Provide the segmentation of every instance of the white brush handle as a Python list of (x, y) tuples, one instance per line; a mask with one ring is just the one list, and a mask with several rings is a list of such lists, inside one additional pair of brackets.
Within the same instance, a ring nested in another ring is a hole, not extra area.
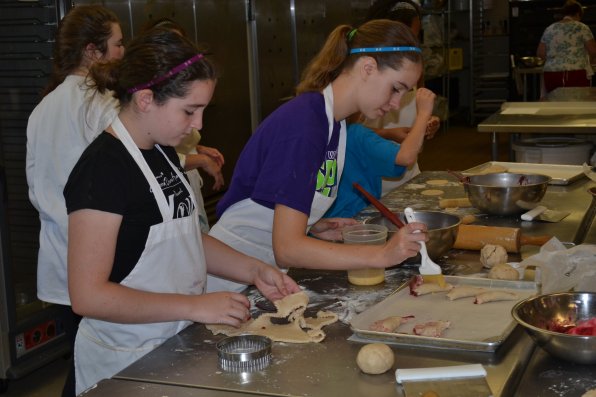
[(436, 379), (463, 378), (470, 377), (486, 377), (486, 371), (481, 364), (472, 364), (468, 365), (463, 365), (444, 367), (421, 368), (407, 369), (397, 369), (395, 373), (396, 377), (397, 383), (401, 383), (405, 381), (414, 381)]
[(536, 217), (546, 211), (548, 209), (544, 206), (537, 206), (531, 210), (521, 215), (521, 219), (527, 221), (531, 221)]

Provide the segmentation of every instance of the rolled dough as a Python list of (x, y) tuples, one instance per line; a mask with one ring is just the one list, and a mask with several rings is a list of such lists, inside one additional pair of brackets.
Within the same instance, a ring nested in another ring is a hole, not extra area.
[(448, 180), (444, 179), (438, 179), (434, 180), (430, 180), (426, 181), (427, 184), (433, 186), (444, 186), (448, 184), (449, 182)]
[[(275, 341), (294, 343), (320, 342), (325, 338), (325, 334), (322, 330), (323, 326), (331, 324), (337, 321), (338, 317), (335, 313), (327, 311), (319, 311), (315, 317), (303, 317), (309, 300), (308, 295), (304, 292), (299, 292), (288, 296), (274, 303), (277, 309), (277, 313), (266, 313), (262, 314), (257, 318), (244, 323), (241, 327), (237, 328), (228, 325), (216, 324), (209, 324), (205, 326), (215, 335), (220, 334), (231, 336), (243, 334), (251, 334), (265, 336)], [(289, 322), (286, 324), (275, 324), (270, 320), (273, 318), (285, 318)]]
[(421, 192), (422, 195), (433, 196), (438, 196), (444, 194), (444, 191), (436, 189), (429, 189)]

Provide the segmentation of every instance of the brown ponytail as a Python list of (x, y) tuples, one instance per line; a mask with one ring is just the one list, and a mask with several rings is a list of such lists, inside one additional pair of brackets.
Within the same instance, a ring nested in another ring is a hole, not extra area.
[(306, 68), (303, 74), (302, 79), (296, 89), (298, 94), (309, 91), (320, 91), (339, 76), (342, 71), (351, 68), (361, 56), (369, 56), (375, 59), (380, 69), (390, 67), (397, 70), (401, 68), (404, 58), (416, 63), (422, 63), (421, 53), (415, 52), (396, 52), (348, 54), (351, 48), (409, 46), (418, 46), (418, 42), (409, 27), (402, 23), (385, 19), (369, 21), (362, 25), (355, 31), (349, 25), (341, 25), (333, 30), (319, 52), (312, 60)]

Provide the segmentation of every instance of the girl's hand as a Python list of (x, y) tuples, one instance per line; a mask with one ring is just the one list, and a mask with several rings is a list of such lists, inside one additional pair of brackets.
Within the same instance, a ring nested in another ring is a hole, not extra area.
[(271, 301), (278, 300), (288, 295), (302, 291), (296, 282), (286, 274), (274, 267), (263, 263), (259, 267), (254, 278), (253, 283), (265, 297)]
[(318, 238), (323, 240), (336, 241), (343, 241), (342, 232), (343, 227), (351, 225), (358, 224), (359, 222), (351, 218), (322, 218), (311, 227), (309, 232), (314, 236)]
[(416, 99), (417, 111), (418, 115), (426, 117), (431, 117), (434, 106), (434, 103), (436, 95), (431, 91), (425, 88), (418, 88), (416, 91)]
[(427, 127), (425, 133), (425, 139), (432, 139), (440, 127), (440, 119), (436, 116), (431, 116), (427, 124)]
[(201, 168), (211, 176), (213, 177), (214, 181), (213, 190), (219, 190), (223, 187), (225, 183), (223, 175), (221, 171), (221, 166), (214, 160), (211, 157), (204, 155), (205, 157), (203, 162)]
[(230, 292), (216, 292), (196, 296), (197, 302), (193, 302), (194, 312), (190, 319), (197, 322), (209, 324), (223, 324), (238, 327), (250, 318), (250, 303), (247, 297), (242, 294)]
[(420, 246), (419, 241), (428, 241), (427, 228), (425, 224), (417, 222), (412, 222), (399, 229), (387, 242), (385, 246), (391, 259), (391, 263), (396, 264), (400, 263), (407, 259), (416, 255), (420, 250)]
[(215, 148), (210, 147), (201, 145), (197, 145), (196, 150), (198, 154), (203, 154), (209, 157), (214, 161), (215, 161), (220, 168), (223, 167), (224, 163), (224, 158), (220, 151)]

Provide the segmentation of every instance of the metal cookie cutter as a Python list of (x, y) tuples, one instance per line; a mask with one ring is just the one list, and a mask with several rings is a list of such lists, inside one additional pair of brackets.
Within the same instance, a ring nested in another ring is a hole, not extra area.
[(218, 351), (218, 359), (220, 368), (226, 371), (233, 372), (246, 372), (259, 371), (269, 366), (271, 359), (271, 352), (272, 340), (266, 337), (255, 335), (239, 335), (225, 338), (216, 343), (216, 347)]

